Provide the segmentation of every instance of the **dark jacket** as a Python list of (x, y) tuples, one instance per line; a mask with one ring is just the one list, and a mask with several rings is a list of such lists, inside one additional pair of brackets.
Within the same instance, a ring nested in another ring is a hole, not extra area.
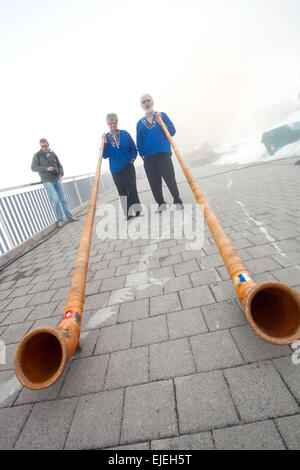
[[(31, 171), (38, 172), (42, 182), (53, 182), (58, 180), (59, 176), (63, 176), (64, 174), (63, 168), (58, 158), (52, 150), (49, 149), (50, 157), (48, 158), (46, 153), (41, 150), (34, 154), (31, 166)], [(55, 171), (48, 171), (45, 169), (49, 167), (54, 167)]]

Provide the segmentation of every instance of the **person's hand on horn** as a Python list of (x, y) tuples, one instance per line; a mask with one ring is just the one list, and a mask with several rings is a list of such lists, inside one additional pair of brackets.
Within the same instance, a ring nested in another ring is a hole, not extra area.
[(161, 113), (157, 111), (156, 110), (155, 117), (157, 122), (161, 125), (159, 120), (158, 117), (160, 117), (162, 119)]

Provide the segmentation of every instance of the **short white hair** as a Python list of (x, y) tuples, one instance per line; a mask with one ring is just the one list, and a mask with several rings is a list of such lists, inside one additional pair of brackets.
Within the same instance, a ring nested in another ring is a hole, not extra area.
[(118, 121), (118, 116), (114, 113), (109, 113), (108, 115), (107, 113), (106, 120), (106, 121), (108, 125), (111, 120), (115, 120)]
[(142, 103), (143, 99), (147, 97), (148, 98), (150, 98), (153, 103), (153, 99), (151, 95), (149, 94), (143, 94), (140, 99), (141, 104)]

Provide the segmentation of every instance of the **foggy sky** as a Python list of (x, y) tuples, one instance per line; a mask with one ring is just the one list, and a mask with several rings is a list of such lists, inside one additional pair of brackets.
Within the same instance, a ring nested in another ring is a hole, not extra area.
[(30, 171), (32, 155), (39, 149), (38, 143), (39, 137), (46, 137), (62, 161), (67, 176), (95, 171), (102, 133), (107, 131), (105, 116), (109, 111), (119, 114), (119, 128), (128, 130), (135, 139), (136, 121), (143, 116), (138, 100), (143, 93), (151, 93), (155, 102), (155, 109), (166, 112), (177, 127), (176, 144), (183, 152), (207, 142), (215, 144), (249, 134), (272, 121), (272, 110), (295, 105), (293, 100), (300, 81), (299, 51), (300, 37), (300, 2), (296, 0), (164, 0), (147, 2), (143, 0), (109, 1), (97, 0), (0, 0), (1, 84), (0, 88), (1, 110), (0, 118), (2, 159), (4, 166), (0, 179), (0, 187), (38, 180), (38, 176)]

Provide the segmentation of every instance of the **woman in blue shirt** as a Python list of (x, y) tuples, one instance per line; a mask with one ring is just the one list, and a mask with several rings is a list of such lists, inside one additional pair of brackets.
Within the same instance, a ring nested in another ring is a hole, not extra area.
[(121, 200), (121, 204), (127, 220), (135, 216), (139, 216), (141, 211), (140, 203), (137, 191), (136, 180), (136, 176), (134, 164), (137, 154), (137, 148), (131, 136), (127, 131), (118, 129), (118, 118), (116, 114), (111, 113), (107, 115), (106, 120), (110, 130), (108, 133), (104, 134), (104, 145), (103, 158), (108, 158), (111, 173)]

